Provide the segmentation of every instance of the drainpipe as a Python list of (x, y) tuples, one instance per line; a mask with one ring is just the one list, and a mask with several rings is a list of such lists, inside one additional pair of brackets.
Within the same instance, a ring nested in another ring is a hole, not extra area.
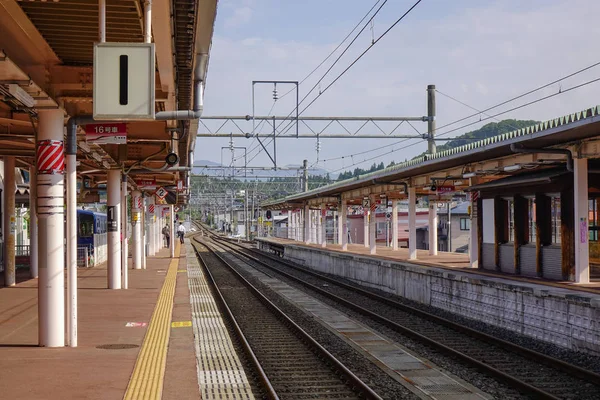
[(563, 154), (567, 156), (567, 160), (566, 165), (567, 171), (573, 172), (573, 159), (571, 151), (567, 149), (556, 149), (534, 148), (525, 148), (518, 146), (515, 144), (511, 144), (510, 147), (511, 151), (515, 153), (534, 153), (557, 154)]

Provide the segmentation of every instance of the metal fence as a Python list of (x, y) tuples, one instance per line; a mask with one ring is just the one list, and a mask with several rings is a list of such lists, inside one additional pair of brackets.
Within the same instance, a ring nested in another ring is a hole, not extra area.
[(91, 264), (91, 246), (81, 246), (77, 247), (77, 266), (80, 267), (88, 267), (93, 264)]
[(94, 247), (93, 262), (90, 262), (90, 265), (98, 265), (102, 263), (107, 261), (108, 250), (107, 249), (107, 232), (102, 234), (94, 234)]

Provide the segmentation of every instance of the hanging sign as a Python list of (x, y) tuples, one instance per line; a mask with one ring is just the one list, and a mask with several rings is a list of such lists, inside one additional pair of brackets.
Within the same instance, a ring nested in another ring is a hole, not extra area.
[(155, 194), (161, 199), (164, 199), (166, 197), (167, 193), (166, 189), (162, 188), (164, 187), (160, 187), (156, 190)]
[(137, 181), (136, 179), (136, 184), (140, 189), (145, 190), (155, 190), (157, 186), (157, 184), (155, 179), (138, 179)]
[(116, 206), (108, 206), (107, 209), (107, 232), (117, 232), (118, 230), (118, 222), (116, 218)]
[(445, 186), (441, 186), (437, 187), (437, 193), (451, 193), (456, 191), (455, 186), (453, 185), (449, 185)]
[(102, 123), (100, 124), (89, 124), (85, 125), (86, 141), (93, 144), (127, 144), (127, 123)]

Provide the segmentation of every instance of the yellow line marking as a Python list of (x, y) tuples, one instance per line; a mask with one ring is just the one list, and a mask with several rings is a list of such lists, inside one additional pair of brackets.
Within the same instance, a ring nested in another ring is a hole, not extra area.
[(150, 322), (124, 397), (125, 400), (136, 399), (161, 399), (162, 393), (168, 344), (169, 340), (176, 279), (181, 244), (178, 243), (175, 249), (175, 258), (171, 260), (166, 277)]
[(172, 322), (171, 325), (172, 328), (186, 327), (190, 327), (192, 326), (192, 322), (190, 321), (179, 321), (177, 322)]
[(185, 269), (180, 269), (176, 271), (179, 273), (185, 273), (188, 271)]

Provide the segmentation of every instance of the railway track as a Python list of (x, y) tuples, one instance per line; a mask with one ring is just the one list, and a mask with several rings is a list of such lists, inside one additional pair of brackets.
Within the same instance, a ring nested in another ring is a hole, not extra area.
[(330, 354), (238, 273), (219, 253), (225, 251), (220, 245), (206, 243), (194, 237), (194, 249), (221, 303), (224, 314), (228, 316), (244, 348), (248, 359), (252, 361), (255, 372), (264, 389), (262, 396), (273, 399), (380, 399), (380, 397)]
[(234, 254), (252, 265), (267, 268), (314, 291), (399, 333), (421, 342), (429, 347), (458, 359), (462, 362), (498, 379), (526, 394), (535, 398), (554, 399), (600, 399), (600, 375), (551, 357), (493, 337), (437, 316), (378, 295), (353, 285), (348, 285), (330, 277), (304, 269), (292, 263), (245, 246), (232, 243), (211, 233), (211, 237), (224, 245)]

